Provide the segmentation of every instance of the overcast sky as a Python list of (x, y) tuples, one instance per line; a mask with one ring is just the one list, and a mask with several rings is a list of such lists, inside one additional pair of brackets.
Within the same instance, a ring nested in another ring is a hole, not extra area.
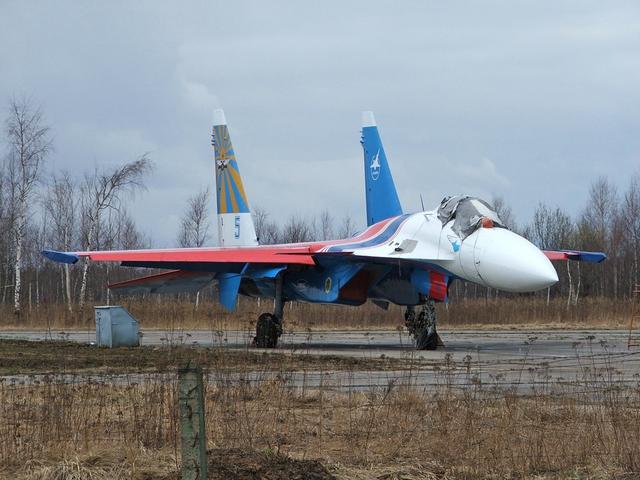
[(12, 95), (30, 95), (41, 104), (54, 134), (55, 152), (49, 157), (48, 171), (66, 169), (77, 172), (119, 164), (148, 151), (157, 168), (147, 182), (149, 190), (130, 203), (129, 210), (157, 247), (174, 245), (180, 216), (189, 195), (214, 182), (210, 134), (213, 109), (224, 107), (250, 202), (282, 220), (292, 214), (311, 215), (326, 207), (337, 217), (348, 214), (364, 225), (363, 165), (359, 136), (361, 110), (374, 110), (403, 205), (406, 211), (418, 210), (422, 192), (427, 207), (435, 207), (446, 194), (466, 193), (488, 198), (499, 194), (512, 206), (518, 222), (528, 221), (539, 200), (577, 214), (585, 202), (590, 182), (600, 175), (608, 175), (622, 190), (640, 165), (640, 3), (595, 1), (409, 2), (370, 1), (276, 2), (209, 1), (197, 2), (0, 1), (0, 94), (5, 105)]

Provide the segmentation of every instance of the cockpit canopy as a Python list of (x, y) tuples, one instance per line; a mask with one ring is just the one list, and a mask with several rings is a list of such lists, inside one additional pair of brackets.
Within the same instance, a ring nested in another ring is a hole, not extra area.
[(478, 198), (464, 195), (446, 196), (442, 201), (438, 210), (438, 217), (444, 225), (453, 220), (452, 230), (463, 240), (474, 232), (479, 227), (484, 219), (490, 219), (494, 227), (506, 228), (504, 224), (494, 209), (486, 202)]

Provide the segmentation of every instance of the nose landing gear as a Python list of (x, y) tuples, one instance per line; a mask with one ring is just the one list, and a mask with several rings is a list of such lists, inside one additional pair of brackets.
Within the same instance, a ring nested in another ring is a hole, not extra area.
[(435, 307), (435, 303), (432, 299), (428, 299), (422, 307), (421, 311), (417, 315), (414, 306), (408, 306), (405, 315), (405, 323), (410, 334), (414, 337), (417, 350), (434, 350), (439, 346), (444, 345), (437, 333), (436, 325), (437, 321)]

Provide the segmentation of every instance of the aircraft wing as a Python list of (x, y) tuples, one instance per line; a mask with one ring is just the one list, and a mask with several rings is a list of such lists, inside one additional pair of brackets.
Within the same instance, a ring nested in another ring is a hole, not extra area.
[[(41, 253), (48, 259), (61, 263), (75, 264), (80, 258), (86, 258), (93, 261), (104, 262), (121, 262), (123, 266), (205, 271), (214, 265), (242, 265), (247, 263), (258, 264), (282, 264), (315, 265), (310, 247), (306, 246), (297, 247), (279, 246), (274, 247), (196, 248), (163, 249), (105, 251), (71, 252), (61, 252), (50, 250), (45, 250)], [(223, 268), (212, 271), (227, 271)]]
[(274, 278), (284, 265), (316, 265), (313, 255), (312, 245), (299, 244), (291, 246), (239, 247), (160, 249), (115, 251), (63, 252), (45, 250), (41, 253), (47, 258), (60, 263), (75, 264), (81, 257), (100, 262), (120, 262), (122, 266), (166, 269), (173, 271), (120, 283), (112, 286), (125, 292), (156, 292), (172, 293), (197, 291), (215, 278), (218, 283), (219, 299), (222, 305), (229, 310), (234, 310), (243, 273), (250, 264), (255, 268), (261, 265), (260, 274), (269, 278)]
[[(229, 272), (248, 264), (303, 265), (316, 265), (315, 257), (321, 255), (348, 255), (356, 253), (363, 249), (367, 249), (367, 255), (375, 256), (379, 253), (371, 248), (384, 245), (396, 237), (400, 228), (411, 215), (404, 215), (397, 217), (393, 217), (370, 227), (360, 234), (348, 239), (322, 242), (239, 247), (189, 248), (104, 251), (62, 252), (51, 250), (45, 250), (41, 253), (48, 259), (61, 263), (75, 264), (81, 258), (102, 262), (121, 262), (123, 266), (172, 269), (181, 270)], [(429, 255), (424, 258), (438, 258)]]
[(195, 293), (210, 283), (215, 279), (215, 273), (207, 272), (199, 272), (180, 270), (175, 270), (166, 272), (115, 283), (108, 286), (109, 289), (125, 294), (158, 293), (170, 294), (175, 293)]
[(566, 261), (570, 260), (577, 261), (582, 261), (590, 263), (599, 263), (603, 261), (607, 258), (606, 254), (599, 252), (580, 251), (572, 250), (543, 250), (543, 253), (551, 260), (557, 260)]

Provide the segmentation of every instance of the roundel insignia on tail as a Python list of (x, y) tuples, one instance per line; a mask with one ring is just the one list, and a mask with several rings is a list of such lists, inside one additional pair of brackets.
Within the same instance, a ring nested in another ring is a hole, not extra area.
[(325, 293), (329, 294), (332, 288), (332, 279), (331, 277), (327, 277), (325, 280), (324, 285), (324, 289)]

